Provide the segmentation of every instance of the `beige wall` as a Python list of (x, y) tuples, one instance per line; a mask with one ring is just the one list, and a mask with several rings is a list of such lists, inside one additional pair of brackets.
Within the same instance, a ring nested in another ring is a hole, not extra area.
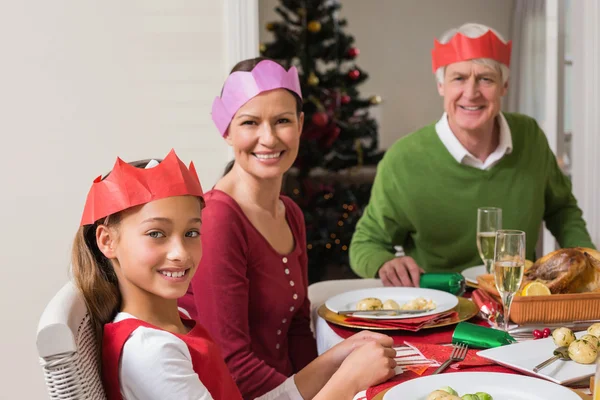
[(35, 344), (38, 319), (47, 302), (67, 280), (70, 244), (78, 225), (86, 194), (93, 179), (111, 168), (117, 154), (127, 160), (164, 156), (173, 146), (184, 160), (195, 160), (205, 189), (213, 184), (226, 162), (228, 151), (210, 119), (210, 105), (231, 63), (227, 60), (224, 9), (221, 1), (159, 0), (116, 1), (72, 0), (37, 1), (21, 0), (3, 3), (0, 19), (0, 47), (3, 53), (0, 68), (0, 128), (3, 152), (0, 160), (0, 264), (3, 273), (0, 282), (0, 312), (2, 323), (0, 338), (0, 399), (47, 399)]
[[(345, 32), (354, 36), (357, 46), (361, 52), (356, 63), (369, 74), (370, 78), (359, 88), (363, 96), (378, 94), (384, 98), (384, 104), (372, 109), (381, 122), (380, 137), (382, 147), (387, 148), (398, 138), (416, 129), (439, 119), (442, 112), (442, 103), (437, 91), (431, 69), (430, 51), (435, 37), (439, 37), (446, 30), (468, 22), (477, 22), (492, 26), (508, 39), (510, 28), (513, 0), (341, 0), (342, 6), (341, 16), (347, 18), (348, 22)], [(266, 22), (278, 19), (278, 15), (274, 13), (274, 7), (279, 4), (279, 0), (260, 0), (260, 42), (272, 41), (271, 35), (263, 29)]]

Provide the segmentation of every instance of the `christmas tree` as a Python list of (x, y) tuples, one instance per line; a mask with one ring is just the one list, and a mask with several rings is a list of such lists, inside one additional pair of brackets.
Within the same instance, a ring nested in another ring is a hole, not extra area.
[(266, 29), (274, 35), (274, 42), (259, 45), (261, 55), (278, 61), (287, 68), (293, 65), (298, 68), (304, 101), (303, 108), (305, 119), (298, 157), (284, 190), (289, 195), (298, 203), (304, 213), (307, 230), (307, 247), (309, 259), (309, 275), (311, 282), (321, 279), (326, 264), (348, 266), (348, 248), (355, 225), (369, 199), (371, 182), (349, 184), (347, 180), (327, 179), (328, 173), (343, 171), (351, 171), (341, 175), (350, 176), (363, 166), (376, 164), (383, 156), (378, 146), (377, 122), (369, 115), (369, 107), (381, 103), (381, 98), (377, 94), (363, 99), (356, 87), (368, 79), (368, 74), (357, 66), (356, 61), (360, 50), (354, 46), (354, 38), (343, 31), (348, 22), (337, 15), (341, 6), (338, 1), (326, 0), (280, 0), (280, 5), (275, 9), (281, 20), (266, 23)]

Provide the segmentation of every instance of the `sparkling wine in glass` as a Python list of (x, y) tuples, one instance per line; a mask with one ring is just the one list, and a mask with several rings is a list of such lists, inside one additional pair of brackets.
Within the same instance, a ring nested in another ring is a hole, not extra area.
[(526, 243), (525, 232), (516, 230), (497, 230), (495, 244), (494, 269), (495, 284), (502, 297), (502, 301), (504, 308), (504, 329), (508, 332), (510, 315), (510, 309), (514, 295), (519, 291), (523, 276), (525, 263)]
[(496, 237), (496, 231), (502, 228), (502, 211), (500, 208), (488, 207), (478, 208), (477, 219), (477, 247), (481, 258), (485, 265), (487, 273), (492, 273), (492, 267), (494, 260), (494, 253)]

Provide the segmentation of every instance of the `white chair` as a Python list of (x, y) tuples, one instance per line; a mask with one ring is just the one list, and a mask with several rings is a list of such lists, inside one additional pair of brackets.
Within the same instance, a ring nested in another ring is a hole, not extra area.
[(40, 319), (37, 334), (37, 347), (49, 394), (51, 399), (70, 400), (106, 400), (99, 370), (98, 349), (90, 319), (83, 297), (73, 283), (69, 282), (53, 297), (46, 307)]

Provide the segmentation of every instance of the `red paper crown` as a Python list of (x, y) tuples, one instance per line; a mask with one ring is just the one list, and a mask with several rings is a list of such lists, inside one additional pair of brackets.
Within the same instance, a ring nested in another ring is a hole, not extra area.
[(476, 38), (470, 38), (458, 32), (447, 44), (441, 44), (438, 40), (434, 40), (434, 47), (432, 50), (432, 66), (434, 74), (440, 66), (441, 67), (457, 62), (480, 58), (489, 58), (504, 64), (508, 67), (510, 64), (512, 41), (503, 43), (491, 29), (483, 35)]
[(202, 196), (203, 192), (198, 176), (192, 162), (188, 168), (177, 156), (172, 149), (165, 159), (154, 167), (146, 169), (138, 168), (127, 163), (118, 158), (110, 174), (103, 181), (101, 176), (95, 179), (88, 194), (81, 222), (81, 226), (93, 224), (100, 219), (131, 207), (147, 203), (156, 200), (169, 197), (185, 195)]

